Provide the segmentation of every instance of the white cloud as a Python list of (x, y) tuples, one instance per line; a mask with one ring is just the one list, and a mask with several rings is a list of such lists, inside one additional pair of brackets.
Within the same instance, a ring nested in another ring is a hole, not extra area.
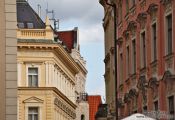
[(91, 42), (89, 43), (94, 42), (102, 42), (104, 38), (102, 37), (104, 37), (103, 33), (103, 29), (101, 24), (97, 24), (92, 26), (88, 26), (85, 28), (86, 27), (80, 28), (79, 32), (80, 34), (79, 38), (80, 40), (80, 44), (88, 43)]

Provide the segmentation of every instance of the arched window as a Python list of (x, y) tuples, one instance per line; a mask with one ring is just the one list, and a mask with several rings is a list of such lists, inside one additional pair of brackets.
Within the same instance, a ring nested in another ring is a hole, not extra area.
[(85, 120), (85, 115), (83, 113), (81, 116), (81, 120)]

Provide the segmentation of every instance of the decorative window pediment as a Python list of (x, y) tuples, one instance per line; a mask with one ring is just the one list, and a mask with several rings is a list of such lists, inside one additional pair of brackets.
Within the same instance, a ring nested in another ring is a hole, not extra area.
[(150, 4), (148, 8), (147, 13), (151, 14), (153, 12), (157, 11), (158, 7), (158, 5), (154, 3)]
[(142, 29), (144, 28), (146, 23), (147, 17), (147, 13), (145, 12), (141, 12), (143, 13), (139, 13), (136, 20), (140, 25)]
[(172, 1), (173, 0), (161, 0), (160, 2), (164, 5), (170, 4)]
[(133, 88), (129, 90), (129, 97), (131, 98), (139, 96), (138, 95), (138, 91), (134, 88)]
[(123, 32), (123, 36), (126, 38), (130, 37), (129, 36), (129, 31), (128, 30), (124, 30)]
[(147, 83), (145, 75), (141, 76), (140, 76), (137, 86), (140, 90), (146, 89), (144, 88), (147, 87)]
[(154, 3), (150, 4), (148, 8), (147, 13), (150, 14), (152, 21), (154, 21), (156, 17), (156, 14), (158, 9), (158, 5)]
[(124, 97), (124, 101), (126, 104), (129, 100), (129, 93), (125, 93)]
[(149, 80), (148, 85), (152, 90), (154, 87), (158, 87), (159, 83), (156, 77), (153, 77)]
[(174, 79), (175, 81), (175, 75), (172, 74), (171, 71), (167, 70), (168, 71), (165, 71), (163, 76), (162, 79), (163, 80), (167, 81), (169, 79)]
[(165, 8), (165, 12), (168, 13), (171, 11), (172, 11), (172, 1), (174, 0), (161, 0), (161, 2), (164, 6)]
[(148, 84), (149, 88), (151, 88), (153, 93), (152, 96), (153, 94), (153, 99), (156, 99), (158, 96), (158, 87), (159, 83), (156, 77), (153, 77), (149, 80)]
[(121, 37), (119, 37), (117, 41), (117, 43), (120, 47), (121, 46), (123, 42), (123, 38)]
[(138, 89), (140, 89), (140, 90), (142, 94), (143, 100), (143, 104), (146, 104), (147, 100), (147, 94), (146, 96), (147, 92), (148, 84), (146, 80), (146, 76), (144, 75), (142, 76), (140, 76), (139, 81), (137, 85)]
[(127, 30), (131, 32), (132, 37), (134, 37), (136, 33), (137, 23), (134, 21), (130, 21), (128, 25)]
[(22, 102), (27, 103), (43, 103), (44, 101), (38, 98), (33, 96), (34, 97), (31, 97), (27, 99), (26, 99)]
[(134, 21), (129, 21), (129, 23), (127, 29), (127, 30), (131, 31), (137, 27), (137, 23)]

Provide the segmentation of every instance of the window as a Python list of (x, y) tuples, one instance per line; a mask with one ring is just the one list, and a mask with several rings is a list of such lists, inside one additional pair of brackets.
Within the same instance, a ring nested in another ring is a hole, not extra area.
[(174, 101), (174, 96), (172, 96), (168, 98), (169, 106), (169, 112), (171, 116), (173, 116), (173, 118), (169, 119), (172, 120), (174, 120)]
[(158, 111), (158, 101), (155, 101), (154, 104), (154, 110), (157, 111)]
[(134, 39), (132, 42), (132, 61), (133, 73), (136, 73), (136, 44)]
[(81, 116), (81, 120), (85, 120), (85, 115), (83, 113)]
[[(157, 111), (158, 111), (158, 101), (155, 101), (154, 104), (154, 110)], [(156, 113), (156, 118), (158, 118), (158, 112), (154, 112)]]
[(28, 110), (28, 120), (39, 120), (38, 109), (37, 107), (29, 107)]
[(19, 21), (18, 26), (20, 28), (24, 28), (24, 23), (20, 23)]
[(123, 56), (121, 52), (120, 57), (120, 84), (124, 83), (123, 82)]
[(147, 112), (147, 106), (144, 106), (143, 108), (143, 112)]
[(129, 47), (128, 45), (127, 49), (126, 53), (127, 51), (126, 56), (126, 60), (127, 72), (128, 77), (130, 73), (129, 70), (130, 72), (129, 61), (130, 61), (129, 56)]
[(38, 87), (38, 68), (28, 68), (28, 86), (31, 87)]
[(142, 33), (141, 34), (141, 56), (140, 54), (141, 58), (141, 66), (142, 68), (146, 67), (146, 50), (145, 37), (145, 32), (144, 32)]
[(31, 29), (34, 28), (33, 23), (27, 23), (27, 28)]
[(130, 13), (129, 12), (129, 0), (126, 0), (126, 14)]
[(168, 15), (166, 18), (167, 24), (167, 33), (166, 31), (167, 35), (167, 54), (171, 54), (172, 52), (172, 15)]
[(152, 60), (155, 61), (157, 57), (157, 43), (156, 30), (156, 23), (152, 25)]

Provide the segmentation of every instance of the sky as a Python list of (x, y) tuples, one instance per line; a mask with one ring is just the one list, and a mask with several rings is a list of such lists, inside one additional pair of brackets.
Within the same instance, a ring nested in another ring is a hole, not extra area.
[(103, 13), (103, 7), (100, 5), (98, 0), (28, 0), (32, 7), (37, 11), (37, 7), (39, 3), (41, 6), (41, 17), (44, 19), (46, 16), (46, 9), (48, 5), (48, 11), (54, 10), (56, 20), (57, 19), (59, 19), (59, 30), (71, 30), (75, 27), (78, 27), (79, 31), (80, 51), (82, 56), (83, 56), (87, 63), (87, 69), (88, 71), (86, 83), (86, 90), (89, 95), (94, 95), (98, 94), (102, 96), (102, 100), (104, 101), (105, 96), (104, 73), (104, 65), (103, 61), (104, 57), (104, 34), (102, 25)]

